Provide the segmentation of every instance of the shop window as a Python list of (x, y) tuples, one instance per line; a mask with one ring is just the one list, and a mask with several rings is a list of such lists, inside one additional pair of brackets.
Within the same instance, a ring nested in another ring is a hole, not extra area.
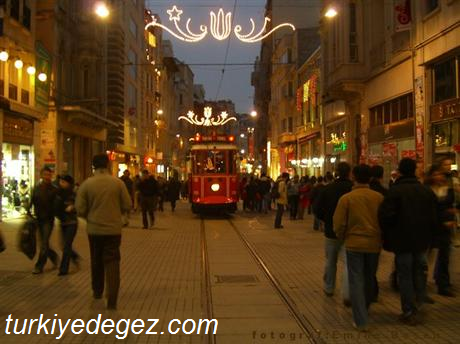
[(9, 98), (17, 101), (18, 97), (18, 89), (16, 85), (10, 84), (9, 85)]
[(456, 97), (457, 91), (456, 69), (455, 64), (455, 58), (452, 58), (439, 64), (435, 64), (433, 68), (434, 88), (434, 104), (445, 100), (451, 99)]
[(20, 1), (18, 0), (11, 0), (10, 15), (13, 18), (19, 21), (20, 11)]
[(21, 92), (21, 103), (28, 105), (29, 105), (29, 91), (22, 89)]
[(398, 99), (391, 101), (391, 122), (395, 122), (399, 121), (399, 113), (400, 113), (399, 109), (399, 105), (400, 103)]

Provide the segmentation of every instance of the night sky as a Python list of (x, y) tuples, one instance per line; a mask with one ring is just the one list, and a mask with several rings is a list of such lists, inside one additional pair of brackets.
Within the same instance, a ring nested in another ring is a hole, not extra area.
[[(252, 110), (253, 98), (253, 88), (251, 84), (251, 74), (255, 57), (259, 55), (260, 43), (249, 44), (240, 42), (233, 33), (227, 41), (217, 41), (209, 33), (206, 38), (197, 43), (185, 43), (167, 33), (162, 38), (172, 40), (175, 56), (184, 62), (190, 64), (195, 76), (195, 84), (204, 84), (206, 91), (207, 100), (230, 99), (234, 102), (238, 113), (247, 113)], [(170, 20), (166, 11), (176, 5), (180, 9), (184, 11), (181, 17), (181, 22), (185, 28), (186, 19), (191, 18), (191, 30), (199, 34), (199, 25), (209, 25), (210, 20), (209, 12), (213, 9), (216, 13), (221, 6), (226, 11), (233, 12), (235, 0), (146, 0), (146, 7), (160, 15), (163, 24), (172, 29), (174, 25)], [(251, 27), (249, 20), (252, 16), (256, 24), (256, 33), (262, 28), (265, 9), (265, 0), (236, 0), (237, 5), (233, 21), (233, 27), (238, 24), (242, 25), (244, 33), (248, 32)], [(222, 64), (225, 60), (228, 45), (227, 63), (248, 63), (252, 65), (242, 66), (230, 65), (226, 66), (223, 80), (221, 81), (223, 66), (193, 66), (193, 64)]]

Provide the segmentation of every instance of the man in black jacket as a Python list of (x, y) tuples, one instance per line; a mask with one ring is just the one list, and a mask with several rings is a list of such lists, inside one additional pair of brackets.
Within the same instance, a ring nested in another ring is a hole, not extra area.
[[(341, 196), (351, 191), (353, 184), (349, 178), (351, 169), (350, 165), (345, 162), (340, 162), (337, 167), (336, 171), (338, 178), (332, 183), (324, 187), (313, 206), (313, 210), (316, 217), (323, 221), (325, 226), (325, 235), (326, 265), (324, 275), (324, 291), (327, 296), (332, 296), (335, 289), (336, 280), (337, 262), (339, 254), (343, 249), (343, 242), (338, 240), (333, 229), (333, 216), (339, 200)], [(348, 277), (346, 267), (344, 270), (342, 291), (342, 295), (345, 305), (349, 303)]]
[(378, 165), (375, 165), (371, 167), (371, 173), (372, 177), (369, 185), (371, 189), (385, 196), (388, 190), (382, 185), (382, 182), (384, 174), (384, 170), (382, 166)]
[(54, 202), (56, 197), (57, 189), (52, 183), (52, 170), (45, 166), (41, 171), (41, 180), (39, 184), (35, 186), (32, 193), (30, 206), (28, 212), (30, 213), (32, 206), (34, 209), (34, 213), (38, 222), (38, 231), (40, 239), (40, 253), (33, 272), (34, 274), (38, 274), (42, 273), (48, 258), (52, 261), (55, 267), (57, 267), (58, 261), (58, 254), (49, 246), (49, 242), (54, 225), (54, 218), (55, 214), (54, 209)]
[[(155, 199), (158, 194), (158, 184), (154, 177), (149, 175), (148, 169), (142, 172), (142, 178), (138, 185), (138, 189), (140, 194), (140, 200), (142, 213), (143, 225), (143, 229), (153, 229), (155, 217), (154, 218)], [(150, 227), (149, 225), (147, 217), (148, 213), (150, 220)]]
[(389, 190), (379, 210), (379, 221), (383, 236), (383, 246), (385, 250), (395, 253), (395, 260), (401, 298), (402, 314), (399, 320), (412, 326), (418, 323), (417, 314), (417, 304), (423, 303), (426, 297), (426, 253), (432, 242), (437, 226), (436, 201), (434, 194), (420, 183), (415, 176), (416, 162), (408, 158), (403, 158), (399, 164), (399, 171), (401, 175)]

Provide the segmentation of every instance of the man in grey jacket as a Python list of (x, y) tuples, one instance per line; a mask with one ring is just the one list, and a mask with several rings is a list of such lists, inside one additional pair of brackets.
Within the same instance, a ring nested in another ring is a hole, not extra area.
[(104, 291), (104, 277), (107, 284), (106, 294), (107, 300), (107, 308), (116, 310), (118, 293), (120, 282), (120, 250), (122, 225), (122, 214), (130, 210), (132, 205), (130, 196), (123, 182), (119, 179), (110, 175), (108, 170), (109, 160), (106, 154), (100, 154), (93, 157), (94, 175), (86, 180), (80, 187), (77, 194), (76, 207), (78, 215), (86, 219), (90, 247), (92, 286), (94, 299), (101, 299)]

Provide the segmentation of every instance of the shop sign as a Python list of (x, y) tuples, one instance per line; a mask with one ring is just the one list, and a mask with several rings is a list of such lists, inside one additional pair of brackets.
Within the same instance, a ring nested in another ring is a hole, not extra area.
[(3, 124), (3, 142), (22, 144), (31, 145), (33, 144), (33, 122), (22, 118), (12, 117), (5, 114)]
[(401, 151), (401, 158), (409, 158), (415, 160), (417, 156), (416, 151), (414, 150), (405, 150)]
[(338, 144), (334, 144), (333, 147), (334, 152), (345, 151), (347, 150), (347, 144), (346, 142), (342, 142)]
[(452, 100), (433, 105), (431, 107), (431, 121), (435, 121), (452, 118), (460, 117), (460, 98)]
[(36, 73), (35, 88), (35, 98), (36, 104), (47, 110), (49, 103), (50, 88), (51, 62), (51, 56), (44, 46), (40, 42), (36, 42), (36, 62), (37, 70), (41, 73), (45, 73), (48, 77), (45, 82), (38, 80), (39, 73)]
[(394, 10), (394, 14), (395, 32), (399, 32), (407, 30), (410, 30), (411, 20), (411, 0), (395, 0)]

